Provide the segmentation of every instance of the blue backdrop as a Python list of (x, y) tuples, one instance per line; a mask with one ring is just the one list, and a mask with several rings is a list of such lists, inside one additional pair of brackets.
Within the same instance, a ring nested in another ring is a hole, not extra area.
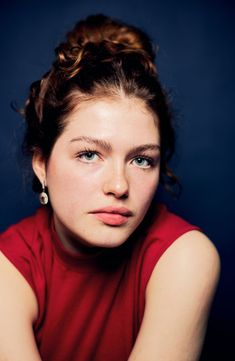
[[(235, 254), (234, 231), (235, 220), (234, 215), (235, 194), (234, 189), (234, 152), (233, 148), (235, 126), (234, 117), (235, 73), (234, 69), (235, 59), (235, 3), (227, 0), (197, 0), (191, 1), (175, 0), (121, 0), (117, 1), (99, 0), (58, 0), (50, 1), (2, 0), (0, 7), (1, 54), (0, 61), (0, 97), (1, 105), (0, 162), (1, 169), (0, 186), (0, 232), (12, 223), (31, 213), (38, 206), (38, 201), (31, 191), (31, 186), (24, 162), (20, 154), (20, 144), (24, 122), (10, 107), (11, 101), (17, 101), (19, 106), (24, 104), (30, 82), (39, 78), (48, 69), (53, 58), (53, 49), (77, 20), (92, 13), (105, 13), (141, 27), (148, 32), (159, 47), (157, 62), (162, 81), (172, 92), (174, 105), (180, 115), (178, 123), (178, 150), (173, 165), (183, 184), (183, 192), (178, 202), (165, 197), (171, 208), (194, 224), (201, 226), (217, 247), (221, 256), (222, 264), (221, 279), (213, 306), (201, 361), (235, 359), (232, 334), (235, 322), (234, 259)], [(230, 357), (226, 356), (229, 351)]]

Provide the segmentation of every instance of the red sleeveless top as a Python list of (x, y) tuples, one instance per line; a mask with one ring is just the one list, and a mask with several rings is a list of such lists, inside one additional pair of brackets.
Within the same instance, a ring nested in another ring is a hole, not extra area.
[(37, 298), (39, 310), (38, 318), (34, 325), (35, 338), (43, 361), (127, 361), (135, 342), (143, 316), (145, 304), (145, 289), (154, 267), (165, 250), (180, 236), (186, 232), (199, 228), (191, 225), (179, 217), (169, 212), (164, 205), (159, 205), (151, 225), (139, 227), (128, 241), (121, 246), (116, 248), (102, 250), (96, 254), (89, 255), (69, 253), (62, 245), (55, 232), (50, 211), (46, 208), (40, 208), (34, 216), (25, 219), (19, 223), (12, 226), (0, 235), (0, 249), (22, 274), (32, 288)]

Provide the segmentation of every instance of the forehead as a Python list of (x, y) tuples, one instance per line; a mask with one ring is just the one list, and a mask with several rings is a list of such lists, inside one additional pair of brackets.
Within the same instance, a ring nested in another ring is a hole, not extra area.
[(134, 139), (138, 142), (159, 142), (159, 136), (158, 125), (159, 121), (156, 115), (148, 109), (142, 100), (134, 98), (106, 98), (102, 99), (84, 101), (74, 108), (72, 112), (65, 118), (66, 126), (63, 136), (68, 138), (72, 136), (93, 136), (114, 141), (125, 139), (130, 141)]

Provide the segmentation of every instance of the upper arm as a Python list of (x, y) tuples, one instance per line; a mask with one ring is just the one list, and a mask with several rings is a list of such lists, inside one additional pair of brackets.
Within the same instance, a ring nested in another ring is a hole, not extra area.
[(204, 338), (207, 320), (210, 307), (219, 277), (220, 263), (218, 254), (214, 246), (205, 235), (198, 231), (190, 231), (182, 236), (168, 248), (157, 264), (150, 278), (146, 291), (146, 301), (144, 317), (142, 323), (135, 345), (130, 356), (129, 361), (164, 361), (194, 361), (198, 359)]
[(0, 360), (8, 361), (40, 361), (40, 357), (36, 345), (32, 329), (32, 325), (37, 315), (37, 302), (33, 291), (27, 282), (20, 273), (4, 255), (0, 251)]

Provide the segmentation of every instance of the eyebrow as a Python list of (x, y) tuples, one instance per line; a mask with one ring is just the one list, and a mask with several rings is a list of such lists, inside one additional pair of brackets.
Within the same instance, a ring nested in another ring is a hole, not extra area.
[(81, 136), (79, 137), (74, 138), (70, 141), (73, 142), (80, 141), (84, 141), (91, 144), (94, 144), (101, 147), (102, 148), (107, 151), (111, 151), (112, 149), (111, 144), (103, 140), (91, 137), (85, 136)]
[[(73, 142), (80, 141), (84, 141), (91, 144), (94, 144), (100, 147), (106, 151), (110, 152), (112, 149), (112, 147), (110, 143), (104, 140), (99, 139), (91, 137), (85, 136), (81, 136), (74, 138), (70, 141)], [(130, 156), (139, 152), (143, 152), (148, 150), (152, 150), (157, 151), (155, 150), (160, 150), (160, 145), (153, 143), (148, 143), (150, 144), (145, 144), (134, 147), (128, 152), (128, 156)]]

